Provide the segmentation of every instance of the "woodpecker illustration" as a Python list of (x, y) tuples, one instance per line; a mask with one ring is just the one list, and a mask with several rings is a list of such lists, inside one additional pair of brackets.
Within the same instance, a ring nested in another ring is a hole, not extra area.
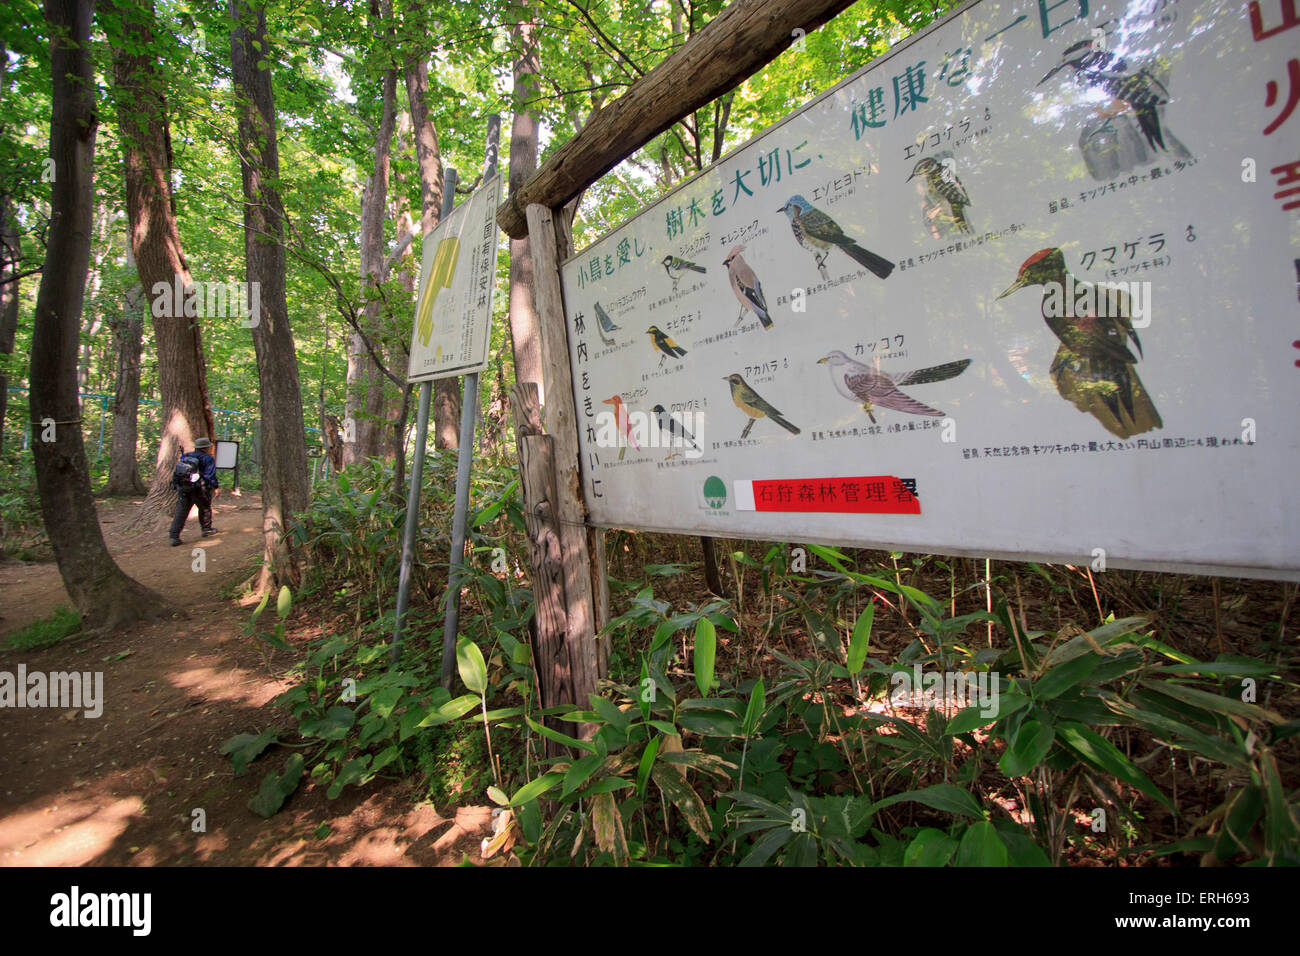
[[(621, 400), (621, 396), (617, 394), (609, 398), (602, 400), (602, 403), (612, 405), (614, 410), (616, 426), (626, 437), (633, 447), (640, 450), (631, 426), (626, 406)], [(618, 459), (623, 460), (626, 450), (626, 444), (620, 444)]]
[(845, 398), (861, 404), (872, 423), (877, 424), (872, 410), (879, 408), (887, 408), (916, 415), (942, 417), (944, 413), (923, 404), (901, 391), (900, 387), (944, 381), (960, 375), (970, 365), (971, 359), (959, 360), (894, 376), (870, 367), (851, 358), (842, 351), (835, 350), (818, 360), (818, 364), (828, 365), (832, 381), (837, 391)]
[(794, 236), (803, 247), (813, 252), (817, 267), (823, 279), (830, 278), (823, 263), (832, 246), (839, 248), (861, 265), (882, 279), (888, 278), (895, 264), (864, 248), (846, 235), (838, 224), (824, 213), (814, 207), (800, 195), (794, 195), (777, 212), (783, 212), (788, 216)]
[(615, 343), (611, 336), (613, 332), (617, 331), (620, 327), (615, 324), (598, 302), (594, 302), (593, 307), (597, 317), (599, 329), (600, 337), (603, 343), (608, 347), (614, 345)]
[(747, 437), (755, 421), (764, 417), (768, 418), (793, 434), (800, 434), (801, 430), (783, 417), (782, 413), (756, 393), (744, 380), (741, 375), (734, 373), (724, 378), (729, 384), (734, 404), (748, 415), (749, 419), (741, 435), (742, 440)]
[(665, 333), (656, 326), (652, 325), (647, 331), (651, 339), (652, 345), (661, 353), (660, 360), (660, 367), (666, 357), (680, 358), (686, 355), (687, 351), (679, 346)]
[(1146, 68), (1130, 71), (1125, 60), (1102, 48), (1092, 39), (1080, 41), (1066, 48), (1062, 55), (1062, 61), (1045, 75), (1038, 85), (1042, 85), (1063, 69), (1072, 68), (1077, 82), (1103, 91), (1132, 111), (1143, 134), (1152, 150), (1166, 150), (1165, 133), (1161, 127), (1159, 108), (1169, 102), (1170, 96), (1166, 87)]
[[(676, 445), (681, 446), (688, 444), (698, 452), (699, 448), (694, 436), (660, 404), (656, 404), (652, 409), (662, 430), (668, 432)], [(664, 459), (668, 460), (680, 456), (681, 452), (673, 451)]]
[(742, 255), (746, 247), (742, 244), (733, 246), (723, 264), (727, 267), (732, 291), (742, 306), (736, 325), (744, 321), (746, 311), (752, 311), (759, 319), (764, 329), (769, 329), (774, 325), (759, 280)]
[(666, 255), (662, 261), (662, 265), (673, 283), (673, 292), (677, 291), (679, 281), (684, 271), (691, 271), (703, 274), (707, 272), (706, 268), (700, 266), (693, 262), (670, 255)]
[[(1131, 322), (1131, 307), (1126, 293), (1118, 289), (1100, 287), (1076, 279), (1067, 272), (1064, 256), (1058, 247), (1037, 251), (1022, 264), (1015, 282), (997, 297), (1002, 298), (1031, 285), (1045, 286), (1040, 309), (1045, 322), (1061, 343), (1048, 370), (1060, 395), (1081, 411), (1092, 415), (1109, 431), (1122, 439), (1163, 427), (1163, 423), (1135, 368), (1138, 359), (1128, 347), (1130, 341), (1142, 356), (1141, 344)], [(1093, 302), (1092, 308), (1077, 309), (1062, 292), (1063, 288), (1075, 292), (1076, 301)]]
[(965, 208), (972, 203), (963, 185), (951, 170), (951, 166), (946, 167), (934, 158), (926, 157), (918, 161), (908, 179), (909, 182), (918, 175), (923, 176), (930, 192), (949, 205), (951, 218), (954, 224), (959, 230), (969, 233), (972, 229), (964, 213)]

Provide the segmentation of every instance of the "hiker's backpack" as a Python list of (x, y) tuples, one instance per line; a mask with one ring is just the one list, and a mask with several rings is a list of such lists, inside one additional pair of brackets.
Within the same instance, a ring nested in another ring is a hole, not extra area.
[(196, 487), (202, 479), (201, 468), (196, 452), (185, 452), (180, 458), (174, 469), (172, 481), (174, 487), (181, 489)]

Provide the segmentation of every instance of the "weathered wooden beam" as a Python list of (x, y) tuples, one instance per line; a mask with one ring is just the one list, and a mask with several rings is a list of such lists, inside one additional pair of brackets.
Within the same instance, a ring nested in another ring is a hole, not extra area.
[(555, 520), (556, 504), (553, 440), (542, 432), (536, 382), (517, 383), (511, 390), (511, 404), (516, 430), (516, 441), (528, 544), (528, 554), (535, 606), (533, 649), (541, 706), (548, 707), (558, 703), (573, 703), (571, 672), (564, 649), (566, 620), (562, 551), (558, 524)]
[(795, 29), (811, 32), (851, 5), (852, 0), (735, 0), (681, 47), (639, 79), (623, 95), (597, 111), (574, 137), (562, 145), (535, 173), (498, 208), (497, 222), (513, 238), (521, 238), (528, 233), (525, 211), (534, 202), (553, 209), (563, 205), (626, 157), (683, 117), (731, 90), (781, 53), (796, 40)]
[(610, 594), (607, 562), (606, 529), (593, 527), (589, 532), (589, 547), (592, 563), (592, 575), (594, 584), (596, 621), (595, 625), (597, 634), (599, 675), (602, 679), (608, 677), (609, 643), (607, 638), (601, 638), (600, 633), (609, 623)]
[(595, 638), (595, 605), (579, 466), (578, 427), (559, 272), (561, 232), (551, 208), (531, 204), (527, 210), (530, 246), (534, 262), (534, 298), (541, 348), (543, 389), (546, 399), (542, 417), (547, 436), (553, 441), (556, 507), (552, 519), (558, 523), (564, 573), (565, 639), (575, 704), (586, 708), (588, 694), (595, 692), (601, 668)]

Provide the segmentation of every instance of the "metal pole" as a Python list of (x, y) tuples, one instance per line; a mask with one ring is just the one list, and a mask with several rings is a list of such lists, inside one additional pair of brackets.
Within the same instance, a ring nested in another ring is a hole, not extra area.
[[(400, 658), (404, 620), (408, 607), (416, 534), (418, 526), (418, 514), (433, 384), (430, 379), (420, 383), (414, 456), (409, 479), (408, 495), (393, 638), (390, 650), (390, 663), (396, 664)], [(451, 213), (454, 207), (457, 172), (454, 168), (446, 168), (444, 175), (444, 187), (440, 212), (440, 221)]]
[[(478, 400), (478, 373), (471, 373), (465, 376), (461, 406), (461, 424), (458, 453), (456, 490), (441, 673), (441, 682), (444, 688), (450, 689), (456, 658), (456, 642), (459, 620), (461, 580), (465, 563), (465, 544), (471, 467)], [(482, 176), (485, 183), (497, 174), (500, 127), (500, 116), (492, 113), (488, 118), (485, 168)]]

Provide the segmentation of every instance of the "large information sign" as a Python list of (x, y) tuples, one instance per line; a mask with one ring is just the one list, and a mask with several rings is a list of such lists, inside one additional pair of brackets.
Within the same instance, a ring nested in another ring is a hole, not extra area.
[(466, 202), (455, 208), (425, 240), (408, 367), (408, 383), (468, 374), (482, 370), (487, 363), (493, 286), (495, 279), (497, 240), (496, 209), (502, 194), (502, 177), (497, 175), (477, 189)]
[(562, 272), (581, 444), (584, 498), (597, 525), (1158, 569), (1215, 571), (1281, 578), (1300, 577), (1300, 531), (1293, 499), (1300, 470), (1300, 302), (1300, 25), (1294, 0), (978, 0), (829, 91), (566, 262)]

